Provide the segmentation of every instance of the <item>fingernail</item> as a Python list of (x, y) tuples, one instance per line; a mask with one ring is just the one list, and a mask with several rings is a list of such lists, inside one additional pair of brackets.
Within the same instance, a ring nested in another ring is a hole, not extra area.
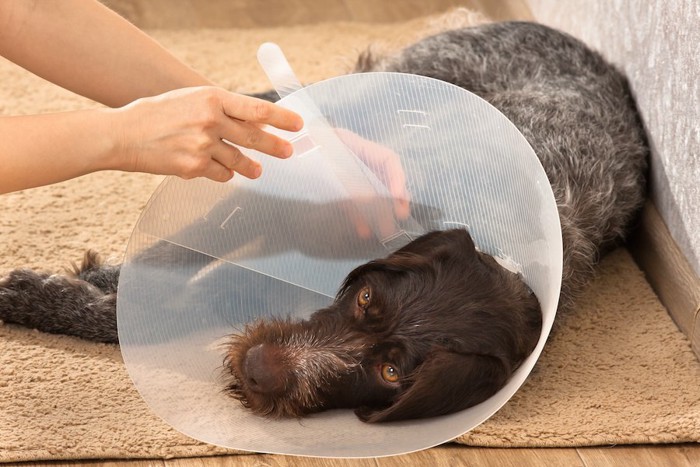
[(262, 166), (258, 164), (254, 169), (253, 172), (253, 177), (256, 178), (260, 177), (262, 173)]
[(398, 205), (397, 214), (401, 219), (405, 219), (409, 217), (410, 213), (410, 205), (408, 201), (409, 200), (401, 199)]
[(294, 131), (299, 131), (303, 128), (304, 124), (303, 119), (299, 118), (298, 118), (295, 125), (294, 126)]
[(370, 238), (371, 231), (368, 225), (363, 223), (359, 223), (356, 227), (358, 236), (362, 239), (366, 239)]

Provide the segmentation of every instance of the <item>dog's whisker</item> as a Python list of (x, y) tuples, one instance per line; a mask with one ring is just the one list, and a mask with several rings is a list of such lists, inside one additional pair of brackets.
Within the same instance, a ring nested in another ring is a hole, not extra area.
[[(333, 406), (363, 407), (359, 413), (363, 420), (375, 422), (448, 413), (479, 403), (499, 390), (537, 344), (543, 322), (539, 302), (522, 278), (520, 267), (502, 252), (495, 259), (477, 250), (463, 224), (455, 229), (426, 234), (384, 259), (369, 262), (349, 274), (333, 305), (316, 313), (302, 324), (279, 323), (274, 333), (259, 327), (246, 329), (252, 344), (264, 343), (284, 347), (284, 371), (292, 371), (294, 382), (287, 393), (279, 397), (277, 413), (314, 411)], [(422, 41), (393, 56), (379, 57), (366, 53), (358, 63), (358, 71), (391, 71), (417, 73), (447, 81), (479, 94), (512, 119), (532, 145), (550, 179), (559, 210), (564, 246), (564, 268), (560, 309), (568, 309), (591, 274), (599, 254), (621, 237), (643, 199), (647, 145), (625, 79), (599, 56), (573, 38), (540, 25), (524, 23), (507, 23), (445, 32)], [(616, 134), (598, 131), (602, 128), (616, 128)], [(584, 107), (591, 114), (582, 120), (580, 113)], [(565, 64), (559, 51), (564, 46), (567, 51)], [(586, 146), (586, 158), (576, 152)], [(253, 411), (257, 402), (248, 394)]]
[[(272, 417), (296, 417), (330, 408), (352, 408), (363, 421), (376, 422), (434, 416), (458, 411), (483, 401), (500, 390), (541, 339), (542, 315), (537, 297), (525, 283), (517, 265), (500, 251), (495, 259), (476, 249), (469, 230), (487, 219), (476, 218), (463, 225), (440, 225), (448, 230), (428, 232), (393, 253), (360, 266), (349, 273), (332, 304), (301, 321), (269, 317), (242, 326), (222, 343), (211, 344), (223, 351), (223, 376), (228, 394), (256, 414)], [(621, 240), (644, 201), (645, 175), (649, 150), (641, 121), (626, 80), (617, 69), (576, 39), (537, 23), (513, 22), (450, 30), (426, 38), (391, 56), (361, 55), (357, 71), (386, 71), (417, 74), (449, 82), (479, 95), (509, 118), (531, 145), (550, 180), (560, 217), (563, 246), (563, 274), (559, 311), (568, 310), (593, 273), (597, 259)], [(0, 320), (48, 331), (116, 343), (116, 293), (120, 267), (103, 264), (89, 251), (68, 278), (19, 269), (0, 279)], [(179, 265), (191, 261), (191, 286), (203, 287), (220, 273), (221, 262), (208, 265), (197, 255), (170, 258), (171, 244), (160, 240), (138, 255), (137, 261), (162, 267), (170, 260)], [(453, 162), (437, 149), (424, 161), (412, 161), (430, 167), (450, 167)], [(416, 202), (411, 215), (435, 227), (437, 219)], [(434, 126), (420, 115), (401, 112), (407, 123)], [(460, 177), (449, 175), (444, 182), (456, 184), (449, 189), (462, 190)], [(233, 242), (228, 253), (242, 247)]]

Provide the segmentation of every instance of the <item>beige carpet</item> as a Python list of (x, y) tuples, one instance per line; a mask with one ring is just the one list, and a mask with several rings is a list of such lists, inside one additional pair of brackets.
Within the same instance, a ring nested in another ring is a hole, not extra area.
[[(569, 446), (700, 441), (700, 366), (684, 336), (677, 329), (625, 249), (617, 250), (604, 261), (598, 277), (580, 303), (580, 309), (549, 342), (535, 370), (520, 392), (494, 417), (457, 441), (478, 446)], [(204, 455), (227, 452), (180, 435), (151, 413), (132, 386), (116, 347), (88, 343), (68, 337), (46, 335), (9, 325), (0, 326), (0, 461), (51, 459), (171, 457)], [(17, 266), (56, 270), (81, 257), (85, 248), (93, 248), (119, 261), (140, 212), (161, 177), (133, 174), (102, 173), (61, 184), (0, 197), (0, 275)], [(307, 82), (346, 72), (355, 52), (376, 39), (397, 36), (396, 26), (337, 23), (280, 29), (172, 31), (153, 34), (179, 56), (226, 87), (242, 91), (263, 89), (268, 86), (254, 59), (258, 43), (269, 40), (279, 42), (303, 81)], [(56, 88), (1, 60), (0, 114), (29, 113), (77, 108), (92, 104)], [(402, 30), (416, 30), (415, 23)]]

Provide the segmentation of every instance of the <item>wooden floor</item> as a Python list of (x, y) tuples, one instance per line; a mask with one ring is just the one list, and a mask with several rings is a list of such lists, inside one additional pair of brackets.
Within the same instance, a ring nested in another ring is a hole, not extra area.
[[(519, 19), (532, 19), (524, 0), (397, 0), (393, 1), (359, 0), (275, 0), (257, 1), (213, 0), (194, 2), (190, 0), (102, 0), (141, 28), (234, 27), (259, 27), (284, 26), (322, 21), (341, 21), (394, 22), (443, 11), (456, 6), (465, 6), (479, 11), (496, 20)], [(407, 455), (387, 458), (350, 460), (338, 459), (320, 459), (270, 455), (248, 455), (162, 460), (28, 463), (24, 466), (118, 466), (145, 467), (149, 466), (188, 467), (246, 466), (269, 467), (299, 466), (306, 467), (344, 466), (353, 467), (377, 466), (388, 467), (419, 466), (471, 466), (526, 467), (530, 466), (601, 467), (605, 466), (664, 467), (683, 467), (700, 466), (700, 444), (679, 444), (675, 445), (655, 445), (577, 448), (503, 449), (479, 448), (451, 445), (443, 446)]]
[(135, 467), (238, 467), (250, 466), (261, 467), (407, 467), (413, 466), (456, 467), (464, 466), (533, 467), (553, 466), (560, 467), (608, 467), (612, 466), (631, 467), (700, 467), (700, 444), (679, 444), (674, 445), (573, 448), (507, 449), (479, 448), (451, 445), (443, 446), (402, 456), (372, 459), (323, 459), (270, 455), (249, 455), (161, 460), (146, 460), (124, 461), (27, 463), (21, 465), (28, 466)]

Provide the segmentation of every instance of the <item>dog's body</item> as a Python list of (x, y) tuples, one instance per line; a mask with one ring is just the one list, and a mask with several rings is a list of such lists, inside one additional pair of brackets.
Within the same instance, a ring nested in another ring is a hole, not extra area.
[[(537, 343), (542, 325), (538, 301), (518, 275), (502, 268), (494, 259), (476, 250), (468, 233), (462, 230), (428, 233), (386, 258), (370, 262), (350, 273), (332, 305), (297, 323), (283, 319), (252, 323), (230, 340), (225, 359), (231, 394), (257, 413), (275, 416), (296, 416), (331, 408), (354, 408), (361, 419), (374, 422), (431, 416), (454, 412), (483, 401), (500, 389)], [(599, 257), (625, 235), (644, 199), (648, 146), (625, 79), (598, 55), (573, 38), (543, 26), (529, 23), (503, 23), (449, 31), (423, 40), (393, 56), (378, 59), (365, 54), (358, 63), (358, 71), (382, 70), (420, 74), (450, 82), (476, 93), (498, 108), (520, 129), (540, 159), (552, 185), (560, 214), (564, 247), (564, 272), (560, 308), (569, 308), (589, 277)], [(51, 332), (70, 334), (98, 341), (116, 342), (115, 297), (119, 268), (102, 266), (93, 255), (87, 255), (82, 267), (72, 276), (47, 275), (19, 269), (0, 281), (0, 319)]]

